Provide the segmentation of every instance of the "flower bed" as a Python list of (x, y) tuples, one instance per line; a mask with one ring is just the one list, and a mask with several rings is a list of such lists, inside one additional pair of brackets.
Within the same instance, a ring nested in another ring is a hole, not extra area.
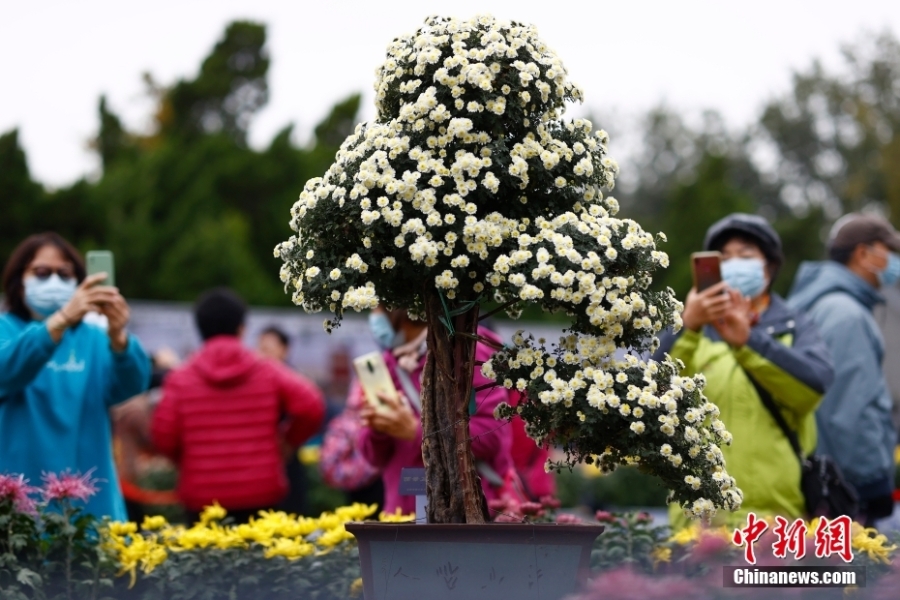
[(133, 596), (146, 599), (164, 598), (173, 600), (195, 598), (198, 590), (206, 590), (209, 598), (301, 598), (341, 599), (358, 595), (360, 574), (357, 548), (353, 536), (344, 529), (344, 522), (365, 520), (375, 512), (375, 506), (355, 504), (315, 518), (298, 517), (275, 511), (263, 511), (248, 524), (229, 524), (226, 511), (218, 505), (205, 508), (199, 522), (190, 527), (168, 524), (162, 517), (147, 517), (140, 526), (132, 522), (111, 522), (103, 528), (103, 548), (119, 566), (118, 575), (128, 577)]
[[(142, 523), (97, 521), (77, 506), (97, 490), (89, 476), (47, 474), (41, 488), (33, 488), (20, 476), (0, 475), (0, 600), (60, 599), (213, 600), (239, 598), (346, 600), (362, 593), (356, 540), (344, 529), (345, 522), (372, 517), (375, 507), (357, 504), (336, 509), (317, 518), (297, 517), (274, 511), (263, 512), (248, 524), (231, 524), (224, 509), (216, 504), (203, 511), (200, 522), (190, 527), (169, 523), (161, 516), (147, 517)], [(853, 597), (876, 600), (895, 599), (900, 588), (900, 570), (892, 562), (899, 546), (875, 530), (851, 523), (852, 566), (866, 566), (868, 585), (865, 590), (779, 589), (736, 590), (722, 588), (722, 566), (745, 565), (742, 549), (733, 544), (731, 529), (706, 529), (697, 524), (672, 536), (666, 526), (655, 525), (647, 513), (614, 514), (601, 511), (594, 517), (607, 528), (597, 540), (592, 555), (593, 580), (587, 588), (569, 600), (619, 599), (664, 600), (775, 597), (809, 598), (836, 597), (852, 592)], [(755, 544), (758, 566), (809, 566), (846, 564), (838, 558), (817, 559), (814, 553), (816, 521), (807, 524), (806, 557), (800, 560), (774, 558), (772, 526)], [(559, 502), (547, 498), (541, 503), (493, 503), (505, 521), (579, 522), (579, 517), (559, 512)], [(411, 516), (381, 514), (381, 521), (409, 520)]]
[(734, 531), (726, 528), (705, 528), (698, 523), (671, 536), (668, 527), (655, 526), (647, 513), (620, 515), (600, 511), (596, 517), (608, 527), (595, 546), (592, 564), (596, 575), (586, 590), (566, 600), (655, 600), (758, 598), (836, 598), (847, 597), (883, 600), (896, 597), (900, 584), (900, 571), (892, 563), (898, 546), (884, 534), (853, 522), (850, 529), (850, 541), (853, 557), (849, 564), (836, 556), (817, 559), (815, 534), (818, 520), (807, 523), (802, 559), (775, 557), (773, 548), (777, 538), (771, 525), (755, 544), (756, 567), (814, 567), (841, 566), (866, 567), (867, 588), (724, 588), (723, 583), (723, 568), (727, 566), (752, 567), (744, 559), (744, 549), (733, 542)]
[[(344, 522), (372, 517), (376, 506), (354, 504), (314, 518), (298, 517), (275, 511), (264, 512), (247, 524), (232, 524), (222, 506), (214, 505), (203, 511), (200, 522), (190, 527), (168, 523), (163, 516), (146, 517), (142, 523), (98, 521), (77, 506), (97, 490), (89, 476), (46, 475), (43, 488), (33, 488), (20, 476), (0, 475), (0, 600), (47, 599), (94, 599), (105, 598), (151, 600), (212, 600), (241, 598), (342, 600), (359, 596), (361, 585), (356, 541), (344, 528)], [(381, 514), (381, 521), (411, 520), (410, 516)]]

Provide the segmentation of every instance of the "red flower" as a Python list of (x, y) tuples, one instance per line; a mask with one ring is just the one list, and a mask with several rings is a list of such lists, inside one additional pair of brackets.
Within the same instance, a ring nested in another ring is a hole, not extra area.
[(72, 474), (68, 470), (60, 475), (52, 473), (44, 473), (42, 477), (44, 484), (42, 491), (45, 501), (72, 499), (86, 501), (99, 490), (96, 486), (97, 480), (91, 478), (92, 470), (83, 475)]
[(605, 522), (610, 523), (615, 523), (619, 520), (616, 516), (609, 512), (601, 510), (598, 510), (595, 515), (596, 521), (603, 523)]
[(4, 500), (8, 500), (12, 501), (14, 508), (19, 512), (31, 514), (36, 514), (35, 502), (29, 495), (39, 491), (38, 489), (28, 485), (28, 480), (24, 479), (24, 475), (4, 475), (0, 474), (0, 501)]
[(512, 503), (506, 498), (496, 498), (494, 499), (488, 500), (488, 505), (490, 510), (494, 512), (499, 513), (515, 510), (516, 507), (512, 506)]
[(715, 534), (703, 532), (691, 552), (690, 558), (691, 562), (706, 563), (717, 557), (725, 558), (730, 557), (735, 548), (731, 542)]
[(561, 524), (582, 524), (585, 522), (583, 520), (575, 515), (565, 513), (557, 515), (556, 519), (556, 523)]
[(506, 513), (502, 513), (495, 518), (493, 522), (500, 523), (522, 523), (524, 519), (521, 517), (511, 514)]
[(639, 573), (630, 568), (625, 567), (600, 574), (581, 594), (575, 596), (572, 600), (681, 600), (691, 598), (706, 598), (703, 582), (679, 576), (655, 576)]
[(542, 496), (539, 501), (544, 508), (553, 510), (561, 508), (561, 501), (551, 496)]
[(519, 505), (519, 510), (523, 515), (540, 517), (545, 513), (541, 504), (534, 502), (526, 502)]

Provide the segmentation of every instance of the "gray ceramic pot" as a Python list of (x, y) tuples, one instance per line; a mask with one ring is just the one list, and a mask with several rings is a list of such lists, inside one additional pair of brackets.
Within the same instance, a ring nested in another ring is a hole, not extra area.
[(481, 525), (354, 522), (345, 526), (357, 539), (366, 600), (506, 600), (556, 600), (576, 591), (589, 574), (591, 549), (596, 538), (605, 528), (601, 525), (492, 523)]

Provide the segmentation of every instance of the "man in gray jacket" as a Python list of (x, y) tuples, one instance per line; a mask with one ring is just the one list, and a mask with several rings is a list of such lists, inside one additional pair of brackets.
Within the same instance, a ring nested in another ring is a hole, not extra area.
[(893, 508), (894, 452), (896, 436), (891, 417), (892, 401), (882, 369), (884, 342), (872, 313), (874, 306), (884, 301), (878, 289), (895, 283), (900, 276), (900, 235), (886, 220), (872, 215), (851, 214), (843, 217), (834, 225), (828, 244), (829, 261), (801, 264), (788, 303), (795, 308), (806, 312), (818, 326), (834, 360), (835, 380), (817, 409), (818, 450), (834, 459), (860, 496), (860, 519), (868, 524), (891, 514)]

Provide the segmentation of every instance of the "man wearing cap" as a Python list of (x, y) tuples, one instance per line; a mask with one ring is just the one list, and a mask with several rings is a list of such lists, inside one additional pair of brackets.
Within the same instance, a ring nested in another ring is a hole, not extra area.
[[(834, 374), (827, 349), (810, 319), (792, 309), (769, 289), (783, 261), (781, 242), (775, 230), (760, 216), (736, 213), (716, 222), (705, 235), (704, 250), (722, 252), (722, 282), (699, 293), (695, 288), (688, 294), (682, 316), (685, 327), (677, 334), (668, 331), (661, 336), (657, 358), (666, 352), (685, 363), (684, 375), (704, 374), (707, 383), (703, 393), (721, 409), (720, 417), (734, 438), (731, 445), (722, 449), (729, 472), (745, 495), (741, 508), (737, 513), (719, 513), (716, 523), (734, 525), (746, 522), (748, 512), (771, 516), (779, 515), (792, 519), (805, 516), (805, 500), (800, 487), (800, 459), (762, 400), (756, 386), (762, 388), (774, 401), (788, 425), (796, 432), (802, 449), (809, 454), (816, 445), (814, 412)], [(670, 508), (672, 527), (678, 529), (688, 524), (680, 508)]]
[(894, 452), (896, 436), (891, 417), (892, 401), (882, 369), (884, 343), (872, 313), (874, 306), (884, 301), (878, 289), (897, 282), (900, 272), (900, 236), (885, 219), (871, 215), (849, 214), (835, 222), (828, 243), (828, 261), (801, 264), (790, 295), (789, 305), (807, 312), (816, 323), (834, 358), (836, 380), (819, 407), (816, 416), (819, 433), (819, 450), (833, 458), (860, 496), (860, 517), (867, 523), (890, 515), (893, 509)]

